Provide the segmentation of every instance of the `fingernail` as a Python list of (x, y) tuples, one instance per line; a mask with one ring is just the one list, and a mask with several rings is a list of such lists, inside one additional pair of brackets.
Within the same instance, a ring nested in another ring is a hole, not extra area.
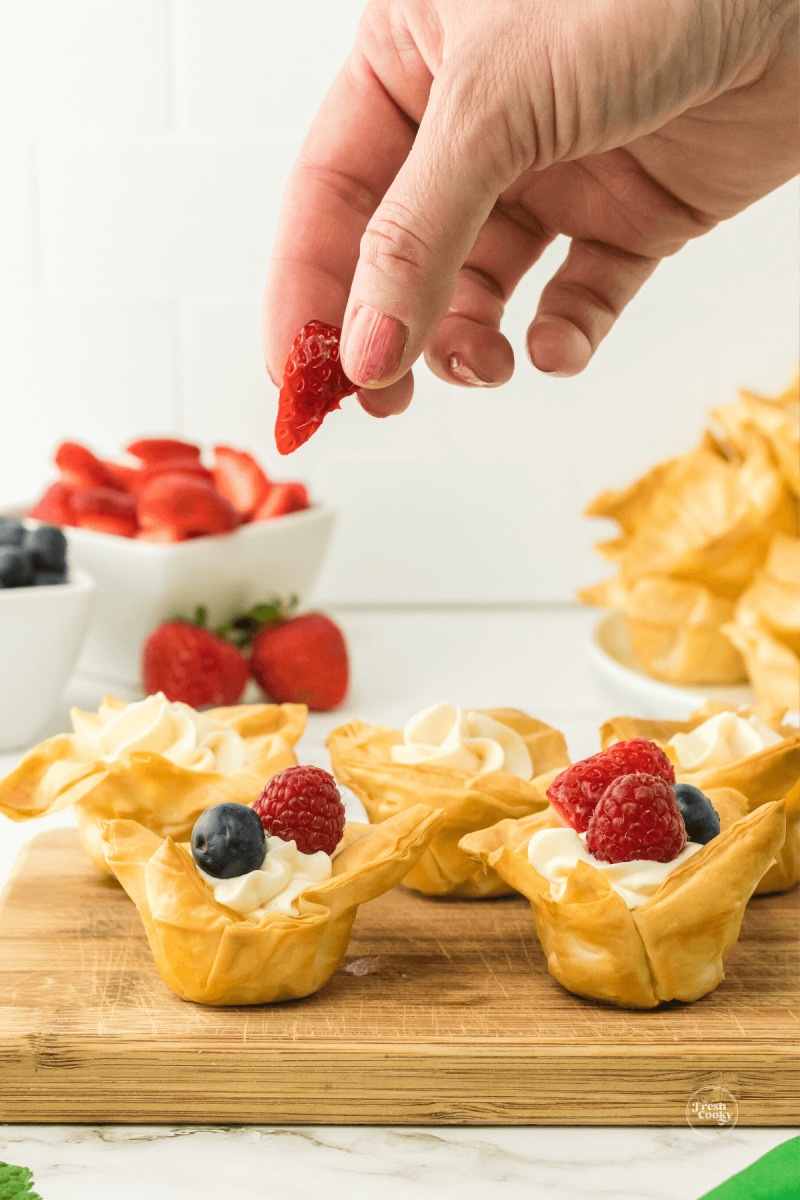
[(408, 336), (408, 329), (397, 320), (389, 317), (366, 305), (362, 305), (355, 314), (341, 352), (343, 367), (348, 377), (360, 387), (380, 387), (392, 381), (399, 370)]
[(470, 386), (479, 387), (492, 387), (496, 386), (493, 382), (479, 377), (471, 366), (465, 359), (461, 353), (456, 352), (449, 356), (448, 364), (451, 374), (459, 381)]

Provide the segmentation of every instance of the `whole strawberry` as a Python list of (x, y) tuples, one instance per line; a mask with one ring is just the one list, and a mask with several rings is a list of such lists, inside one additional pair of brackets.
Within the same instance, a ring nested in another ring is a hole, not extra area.
[(248, 663), (238, 649), (201, 626), (184, 621), (170, 621), (159, 626), (146, 640), (143, 653), (142, 676), (146, 695), (163, 692), (169, 701), (181, 701), (194, 707), (235, 705), (243, 693), (248, 677)]
[(250, 662), (251, 673), (267, 695), (277, 703), (292, 702), (305, 704), (313, 711), (329, 711), (342, 702), (347, 691), (349, 676), (348, 653), (343, 634), (330, 618), (320, 613), (308, 613), (287, 620), (281, 624), (263, 629), (253, 640)]
[(328, 413), (339, 407), (341, 399), (354, 393), (358, 388), (345, 375), (339, 360), (340, 328), (315, 320), (305, 325), (295, 339), (285, 366), (280, 392), (275, 432), (276, 447), (283, 456), (292, 453), (315, 433)]
[(599, 861), (610, 863), (644, 860), (659, 862), (671, 862), (681, 853), (687, 842), (686, 828), (672, 788), (665, 780), (649, 774), (635, 773), (618, 777), (610, 783), (595, 808), (586, 832), (586, 847)]
[(322, 851), (331, 855), (341, 839), (345, 824), (345, 810), (333, 776), (321, 768), (298, 764), (281, 771), (271, 779), (252, 808), (259, 816), (267, 836), (276, 836), (285, 842), (295, 841), (298, 850), (306, 855)]
[(658, 746), (643, 737), (615, 743), (606, 750), (572, 764), (554, 779), (547, 791), (548, 798), (561, 823), (570, 826), (580, 833), (586, 831), (596, 805), (612, 780), (620, 776), (640, 772), (654, 775), (672, 784), (675, 778), (674, 769), (666, 755)]

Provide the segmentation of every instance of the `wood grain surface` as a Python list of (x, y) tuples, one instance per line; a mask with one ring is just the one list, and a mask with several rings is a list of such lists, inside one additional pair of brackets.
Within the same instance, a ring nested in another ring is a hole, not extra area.
[(548, 975), (527, 902), (517, 897), (482, 902), (433, 899), (398, 889), (360, 909), (345, 960), (324, 989), (306, 1000), (252, 1008), (208, 1008), (183, 1001), (168, 991), (155, 970), (137, 911), (115, 880), (100, 875), (85, 858), (72, 829), (41, 834), (24, 849), (0, 905), (0, 1121), (16, 1123), (259, 1123), (684, 1125), (687, 1100), (700, 1086), (723, 1085), (736, 1096), (742, 1125), (792, 1125), (800, 1114), (796, 1068), (798, 1033), (798, 892), (751, 901), (722, 986), (693, 1006), (676, 1002), (644, 1014), (606, 1007), (571, 996)]

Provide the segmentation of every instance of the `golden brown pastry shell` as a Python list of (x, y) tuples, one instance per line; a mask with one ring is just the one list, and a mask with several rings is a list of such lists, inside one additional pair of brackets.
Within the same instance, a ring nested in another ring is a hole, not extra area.
[(516, 709), (499, 708), (480, 711), (518, 732), (530, 752), (535, 777), (526, 782), (504, 771), (473, 775), (449, 767), (399, 764), (390, 759), (391, 746), (403, 743), (403, 732), (387, 726), (372, 726), (356, 721), (333, 730), (327, 741), (334, 774), (339, 782), (351, 789), (362, 803), (372, 823), (377, 823), (420, 802), (444, 811), (444, 817), (427, 850), (403, 882), (407, 886), (428, 895), (455, 895), (467, 898), (486, 898), (510, 893), (514, 888), (493, 872), (486, 872), (459, 849), (458, 843), (465, 834), (494, 824), (500, 820), (540, 811), (548, 805), (546, 790), (555, 775), (570, 762), (562, 733)]
[[(48, 815), (73, 805), (83, 846), (94, 865), (107, 872), (99, 826), (102, 820), (130, 818), (159, 836), (187, 841), (198, 815), (211, 806), (228, 800), (251, 804), (274, 774), (297, 762), (293, 747), (305, 728), (307, 709), (302, 705), (256, 704), (210, 709), (206, 715), (238, 732), (246, 742), (251, 760), (243, 769), (229, 774), (190, 770), (176, 765), (157, 753), (135, 752), (127, 762), (80, 761), (73, 734), (56, 735), (35, 747), (23, 757), (16, 769), (0, 781), (0, 813), (17, 822)], [(98, 711), (101, 717), (123, 710), (127, 703), (107, 695)]]
[(553, 977), (572, 993), (622, 1007), (648, 1009), (670, 1000), (693, 1001), (713, 990), (724, 977), (723, 961), (737, 939), (747, 900), (782, 844), (785, 832), (784, 801), (766, 804), (732, 824), (676, 870), (644, 905), (629, 910), (599, 870), (581, 860), (572, 870), (561, 901), (551, 899), (549, 882), (536, 871), (527, 857), (527, 845), (534, 831), (558, 823), (552, 811), (502, 823), (462, 838), (461, 849), (502, 877), (530, 900), (539, 939)]
[(216, 902), (213, 892), (196, 869), (189, 847), (159, 836), (130, 819), (102, 822), (103, 845), (109, 867), (139, 909), (157, 969), (166, 985), (184, 999), (209, 1005), (253, 1005), (300, 998), (314, 993), (327, 981), (344, 956), (358, 906), (396, 886), (425, 849), (442, 816), (425, 805), (417, 805), (376, 826), (347, 823), (343, 849), (334, 857), (332, 878), (309, 888), (298, 899), (299, 916), (270, 912), (257, 919), (247, 919)]
[[(740, 815), (754, 811), (762, 805), (786, 798), (786, 838), (780, 854), (780, 866), (771, 867), (756, 889), (756, 894), (785, 890), (800, 879), (800, 814), (794, 792), (800, 781), (800, 735), (795, 727), (782, 724), (785, 708), (767, 704), (741, 709), (715, 701), (709, 701), (683, 722), (654, 720), (617, 716), (600, 727), (601, 741), (604, 749), (613, 742), (643, 736), (662, 746), (675, 764), (677, 781), (692, 784), (708, 795), (717, 790), (733, 790), (745, 799)], [(706, 720), (722, 711), (734, 711), (743, 716), (755, 714), (783, 737), (782, 741), (757, 753), (723, 765), (690, 772), (680, 770), (673, 751), (667, 744), (674, 734), (690, 732)]]

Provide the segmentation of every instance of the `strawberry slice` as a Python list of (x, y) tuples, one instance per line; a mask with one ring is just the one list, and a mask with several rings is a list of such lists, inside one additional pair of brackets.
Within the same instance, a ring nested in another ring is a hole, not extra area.
[(293, 512), (305, 509), (310, 506), (307, 488), (301, 483), (290, 482), (273, 485), (268, 496), (252, 517), (252, 521), (259, 521), (281, 516)]
[(203, 479), (207, 482), (213, 484), (214, 478), (213, 473), (198, 460), (185, 458), (183, 459), (171, 459), (147, 463), (140, 472), (141, 478), (139, 485), (136, 490), (140, 492), (151, 480), (159, 475), (168, 474), (181, 474)]
[(110, 473), (122, 490), (133, 494), (137, 491), (140, 484), (142, 473), (141, 468), (137, 468), (107, 460), (103, 460), (103, 464)]
[(200, 459), (201, 450), (199, 446), (176, 439), (162, 438), (138, 439), (126, 447), (126, 452), (147, 463), (152, 463), (173, 459)]
[(58, 481), (47, 488), (43, 495), (28, 511), (27, 516), (43, 522), (58, 525), (74, 525), (75, 520), (71, 502), (73, 489), (62, 481)]
[(59, 468), (63, 482), (71, 487), (85, 489), (102, 488), (120, 491), (124, 490), (124, 486), (117, 480), (105, 464), (86, 447), (78, 443), (66, 441), (59, 446), (55, 454), (55, 463)]
[(224, 533), (235, 529), (241, 522), (240, 516), (229, 502), (207, 480), (184, 473), (159, 474), (149, 482), (139, 495), (137, 508), (140, 524), (144, 530), (165, 527), (174, 531), (180, 540), (203, 535)]
[(245, 521), (249, 520), (267, 498), (272, 485), (256, 460), (248, 452), (236, 450), (228, 446), (214, 446), (215, 461), (213, 478), (218, 491), (235, 507)]
[(283, 456), (291, 453), (308, 440), (317, 430), (328, 413), (340, 407), (340, 400), (358, 391), (356, 386), (346, 377), (339, 361), (340, 328), (315, 320), (305, 325), (295, 339), (284, 369), (282, 385), (280, 390), (275, 435), (276, 447)]
[(79, 527), (125, 537), (134, 537), (138, 529), (135, 499), (127, 494), (110, 488), (97, 487), (74, 491), (71, 502), (74, 515), (74, 524)]

